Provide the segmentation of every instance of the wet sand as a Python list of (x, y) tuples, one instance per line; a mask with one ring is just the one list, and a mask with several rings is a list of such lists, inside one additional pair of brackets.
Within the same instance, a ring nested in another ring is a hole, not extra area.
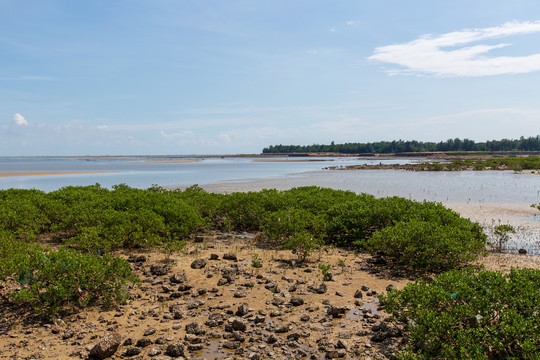
[(109, 173), (116, 173), (122, 171), (66, 171), (68, 172), (60, 171), (50, 171), (46, 172), (8, 172), (0, 173), (0, 177), (5, 177), (28, 176), (37, 176), (58, 175), (67, 175), (86, 174)]

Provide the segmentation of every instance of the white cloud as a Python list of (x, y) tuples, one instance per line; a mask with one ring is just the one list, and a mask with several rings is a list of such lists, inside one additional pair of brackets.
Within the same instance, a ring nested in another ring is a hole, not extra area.
[(13, 120), (17, 126), (28, 126), (29, 124), (27, 120), (19, 113), (16, 113), (13, 118)]
[[(423, 35), (417, 39), (407, 43), (384, 46), (376, 48), (374, 54), (367, 59), (403, 66), (406, 69), (397, 69), (389, 70), (389, 74), (433, 74), (439, 76), (462, 76), (467, 77), (527, 73), (540, 70), (540, 53), (533, 54), (526, 56), (506, 56), (490, 57), (486, 56), (489, 51), (509, 46), (512, 44), (502, 43), (493, 45), (481, 44), (474, 45), (473, 43), (486, 40), (518, 35), (522, 35), (540, 32), (540, 21), (532, 22), (514, 22), (506, 23), (500, 26), (480, 29), (467, 29), (435, 36), (431, 35)], [(449, 47), (455, 47), (452, 49), (444, 49)]]
[(100, 130), (107, 130), (108, 128), (108, 126), (106, 125), (101, 125), (97, 126), (97, 129)]

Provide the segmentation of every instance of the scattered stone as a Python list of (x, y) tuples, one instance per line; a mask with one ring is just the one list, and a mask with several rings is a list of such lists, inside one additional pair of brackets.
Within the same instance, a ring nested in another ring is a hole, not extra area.
[(140, 348), (144, 348), (152, 344), (152, 340), (151, 340), (148, 338), (142, 338), (137, 341), (136, 346)]
[(392, 291), (397, 290), (397, 287), (395, 285), (391, 284), (386, 287), (386, 291), (388, 292)]
[(150, 266), (150, 271), (153, 275), (158, 276), (166, 275), (170, 270), (170, 268), (166, 265), (156, 264)]
[(132, 254), (128, 257), (127, 261), (133, 263), (142, 263), (147, 261), (147, 259), (145, 255), (138, 255)]
[(361, 290), (357, 290), (354, 295), (354, 298), (358, 299), (359, 298), (363, 298), (363, 294)]
[(249, 312), (249, 308), (248, 303), (242, 303), (238, 308), (235, 314), (237, 316), (241, 317), (247, 315)]
[(231, 341), (228, 341), (223, 344), (223, 348), (230, 349), (237, 349), (241, 346), (241, 342), (239, 341), (229, 340)]
[(173, 283), (182, 283), (186, 281), (187, 281), (187, 275), (184, 273), (175, 273), (170, 277), (170, 281)]
[(343, 307), (331, 306), (327, 309), (327, 314), (333, 317), (334, 318), (339, 318), (341, 317), (348, 312), (349, 309), (347, 307)]
[(237, 256), (235, 255), (237, 254), (224, 254), (223, 257), (224, 260), (231, 260), (237, 262), (238, 260)]
[(184, 356), (184, 346), (180, 343), (176, 343), (168, 346), (165, 353), (167, 355), (174, 358)]
[(124, 356), (129, 357), (138, 355), (141, 353), (141, 349), (137, 347), (129, 347), (125, 350), (124, 355)]
[(211, 254), (210, 256), (210, 260), (219, 260), (219, 256), (216, 254)]
[(518, 251), (519, 254), (521, 255), (525, 255), (527, 254), (527, 250), (523, 248), (520, 248)]
[(300, 306), (304, 304), (304, 300), (302, 298), (298, 297), (292, 297), (290, 301), (291, 305), (296, 306)]
[(200, 258), (195, 260), (191, 263), (191, 268), (194, 269), (201, 269), (205, 267), (207, 263), (206, 259)]
[(240, 290), (240, 289), (236, 291), (233, 296), (235, 297), (233, 298), (245, 298), (248, 294), (248, 292), (243, 290)]
[(112, 333), (108, 333), (90, 350), (90, 357), (97, 359), (105, 359), (111, 356), (116, 352), (118, 348), (121, 343), (121, 335), (116, 332)]
[(231, 320), (233, 321), (229, 320), (231, 326), (233, 330), (238, 331), (245, 332), (247, 327), (246, 323), (239, 319), (235, 319)]
[(275, 331), (277, 333), (285, 333), (289, 331), (289, 326), (287, 325), (282, 325), (278, 327), (277, 327)]
[(194, 241), (196, 243), (202, 243), (204, 240), (204, 236), (200, 235), (196, 235), (198, 236), (195, 236)]
[(205, 330), (201, 328), (199, 324), (195, 322), (193, 322), (186, 325), (185, 328), (186, 333), (191, 334), (197, 335), (201, 335), (205, 334)]
[(152, 327), (147, 329), (146, 329), (143, 335), (145, 336), (149, 336), (155, 334), (157, 330), (157, 329)]

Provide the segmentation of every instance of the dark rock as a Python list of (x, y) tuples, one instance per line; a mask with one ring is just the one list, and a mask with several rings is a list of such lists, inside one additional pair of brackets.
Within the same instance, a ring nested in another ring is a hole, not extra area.
[(153, 275), (158, 276), (166, 275), (170, 270), (168, 266), (167, 265), (155, 264), (150, 266), (150, 271)]
[(121, 335), (115, 331), (114, 333), (110, 333), (106, 335), (91, 349), (90, 354), (90, 358), (101, 359), (105, 359), (113, 355), (117, 350), (121, 343)]
[(330, 350), (325, 353), (325, 359), (344, 358), (346, 355), (346, 351), (341, 349), (339, 350)]
[(519, 254), (521, 255), (525, 255), (527, 254), (527, 250), (523, 248), (520, 248), (518, 251)]
[(343, 307), (331, 306), (327, 309), (327, 314), (333, 317), (334, 318), (342, 317), (345, 313), (346, 314), (349, 309), (347, 307)]
[(309, 287), (308, 290), (315, 293), (319, 294), (323, 294), (327, 292), (327, 286), (323, 283), (321, 283), (318, 288)]
[(183, 283), (178, 286), (178, 291), (182, 292), (186, 292), (190, 291), (193, 287), (192, 285), (184, 283)]
[(129, 357), (138, 355), (141, 353), (141, 349), (137, 347), (129, 347), (125, 350), (124, 355), (124, 356)]
[(236, 291), (233, 296), (235, 298), (245, 298), (248, 294), (248, 292), (243, 290), (240, 290), (240, 289)]
[(292, 297), (290, 301), (291, 305), (296, 306), (300, 306), (304, 304), (304, 300), (302, 298), (298, 297)]
[(157, 330), (155, 330), (157, 329), (152, 327), (147, 329), (146, 329), (143, 335), (145, 336), (149, 336), (155, 334)]
[(245, 332), (247, 328), (247, 327), (246, 323), (241, 320), (237, 319), (235, 319), (229, 322), (233, 330), (238, 331)]
[(223, 348), (230, 349), (237, 349), (241, 346), (241, 342), (240, 341), (236, 341), (233, 340), (229, 341), (228, 341), (223, 344)]
[(170, 277), (170, 281), (173, 283), (182, 283), (186, 281), (187, 281), (187, 275), (184, 273), (175, 273)]
[(363, 294), (361, 290), (357, 290), (354, 295), (354, 298), (362, 298), (363, 296)]
[(210, 260), (219, 260), (219, 256), (216, 254), (211, 254), (210, 256)]
[(228, 279), (224, 277), (223, 277), (218, 280), (217, 286), (223, 286), (229, 283), (229, 279)]
[(184, 338), (188, 343), (192, 344), (196, 344), (203, 343), (204, 339), (201, 337), (191, 334), (186, 334)]
[(62, 339), (65, 340), (72, 338), (75, 334), (75, 331), (71, 329), (69, 329), (65, 331), (62, 336)]
[(381, 342), (388, 338), (388, 334), (384, 332), (378, 332), (371, 336), (370, 340), (373, 342)]
[(168, 346), (165, 353), (167, 355), (174, 358), (184, 356), (184, 346), (180, 343), (176, 343)]
[(194, 241), (196, 243), (202, 243), (204, 240), (204, 236), (200, 235), (196, 235), (198, 236), (195, 236)]
[(298, 340), (301, 336), (300, 334), (296, 333), (292, 333), (287, 335), (287, 340), (292, 341), (298, 341)]
[(285, 333), (289, 331), (289, 326), (287, 325), (280, 325), (280, 326), (276, 328), (275, 332), (278, 333)]
[(396, 286), (392, 284), (391, 284), (386, 287), (386, 291), (388, 292), (392, 291), (397, 290)]
[(195, 322), (193, 322), (186, 325), (185, 328), (186, 333), (191, 334), (197, 335), (201, 335), (205, 334), (205, 330), (201, 328), (199, 324)]
[[(144, 348), (152, 344), (154, 342), (148, 338), (142, 338), (137, 341), (136, 346), (140, 348)], [(135, 355), (137, 355), (136, 353)]]
[(364, 291), (368, 291), (369, 289), (370, 288), (365, 285), (362, 285), (361, 290)]
[(273, 344), (276, 343), (278, 339), (277, 338), (275, 335), (271, 334), (272, 335), (269, 335), (267, 339), (266, 338), (266, 342), (269, 344)]
[(208, 262), (204, 259), (200, 258), (195, 260), (191, 263), (191, 268), (194, 269), (201, 269), (205, 267), (207, 263)]
[(236, 262), (237, 260), (238, 262), (238, 259), (236, 255), (234, 254), (224, 254), (223, 257), (224, 260), (231, 260)]
[(146, 256), (142, 255), (138, 255), (132, 254), (128, 257), (127, 261), (133, 263), (139, 263), (146, 262), (147, 260)]
[(240, 316), (241, 317), (247, 315), (249, 312), (249, 308), (248, 303), (242, 303), (238, 308), (235, 314), (236, 316)]
[(204, 345), (202, 344), (188, 344), (187, 348), (188, 348), (189, 351), (194, 352), (200, 351), (204, 349)]
[(302, 315), (300, 319), (301, 321), (306, 322), (310, 321), (310, 316), (308, 315)]

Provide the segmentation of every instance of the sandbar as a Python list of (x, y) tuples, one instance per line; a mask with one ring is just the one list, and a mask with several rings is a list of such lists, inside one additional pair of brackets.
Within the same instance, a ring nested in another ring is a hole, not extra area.
[(5, 177), (28, 176), (35, 176), (58, 175), (63, 175), (84, 174), (107, 173), (113, 173), (121, 171), (65, 171), (67, 172), (61, 171), (48, 171), (46, 172), (8, 172), (0, 173), (0, 177)]

